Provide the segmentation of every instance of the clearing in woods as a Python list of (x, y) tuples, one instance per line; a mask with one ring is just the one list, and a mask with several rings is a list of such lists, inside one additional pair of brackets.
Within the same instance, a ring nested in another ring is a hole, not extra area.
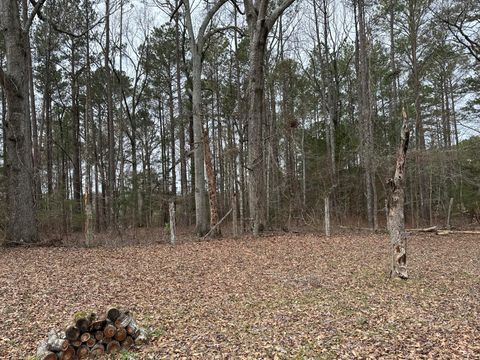
[(388, 239), (386, 235), (340, 235), (328, 240), (319, 236), (304, 234), (178, 244), (174, 247), (164, 244), (115, 248), (41, 248), (0, 250), (0, 359), (24, 359), (34, 354), (37, 344), (51, 328), (61, 327), (79, 310), (103, 310), (113, 305), (132, 309), (139, 322), (151, 331), (152, 341), (141, 349), (137, 359), (178, 358), (276, 358), (319, 359), (378, 357), (391, 358), (480, 359), (480, 239), (474, 235), (439, 236), (426, 234), (409, 237), (409, 281), (388, 280)]

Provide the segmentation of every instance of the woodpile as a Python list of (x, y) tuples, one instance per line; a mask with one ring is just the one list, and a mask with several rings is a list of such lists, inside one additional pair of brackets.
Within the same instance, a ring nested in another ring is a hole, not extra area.
[(116, 353), (122, 350), (128, 350), (134, 345), (138, 345), (146, 342), (147, 338), (145, 329), (139, 326), (129, 311), (122, 311), (115, 308), (111, 308), (104, 317), (98, 317), (93, 313), (87, 316), (78, 315), (73, 325), (69, 325), (64, 331), (50, 331), (47, 338), (40, 343), (37, 349), (37, 360), (63, 360), (86, 359), (92, 357), (97, 357), (106, 354), (111, 354)]

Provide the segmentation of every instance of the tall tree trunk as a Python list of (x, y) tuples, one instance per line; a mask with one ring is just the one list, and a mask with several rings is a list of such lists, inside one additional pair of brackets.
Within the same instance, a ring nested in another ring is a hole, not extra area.
[(217, 237), (221, 235), (220, 227), (214, 227), (217, 225), (219, 217), (218, 212), (217, 191), (216, 176), (214, 169), (212, 155), (208, 133), (208, 129), (205, 129), (204, 134), (205, 167), (206, 167), (208, 182), (208, 187), (210, 207), (210, 227), (212, 230), (210, 234), (214, 237)]
[[(100, 190), (99, 185), (100, 179), (99, 175), (100, 169), (100, 163), (98, 147), (98, 143), (97, 128), (92, 117), (92, 137), (93, 145), (94, 167), (94, 177), (95, 199), (96, 231), (99, 232), (102, 226), (101, 215), (103, 211), (102, 203), (100, 195)], [(102, 126), (100, 122), (98, 126)]]
[(208, 11), (202, 22), (197, 34), (195, 36), (192, 20), (192, 13), (189, 0), (184, 0), (186, 25), (187, 30), (189, 35), (190, 47), (192, 58), (192, 104), (193, 126), (194, 149), (195, 181), (194, 193), (195, 195), (195, 204), (196, 224), (195, 233), (199, 236), (205, 235), (208, 231), (208, 213), (207, 209), (205, 180), (204, 161), (203, 127), (202, 110), (202, 84), (201, 80), (204, 45), (207, 39), (205, 39), (207, 27), (215, 14), (227, 0), (218, 0)]
[(204, 155), (203, 132), (201, 101), (202, 101), (201, 92), (201, 74), (202, 68), (200, 54), (192, 60), (193, 65), (192, 70), (192, 99), (193, 121), (194, 151), (195, 173), (195, 187), (194, 191), (195, 195), (195, 203), (196, 227), (195, 231), (198, 236), (204, 236), (208, 231), (208, 214), (207, 210), (204, 165)]
[(264, 230), (266, 220), (265, 205), (265, 188), (263, 172), (264, 170), (264, 156), (263, 152), (264, 146), (264, 139), (263, 135), (265, 118), (264, 91), (264, 62), (267, 37), (268, 33), (265, 26), (255, 24), (255, 29), (251, 35), (250, 55), (249, 60), (250, 65), (249, 78), (249, 99), (248, 122), (248, 166), (249, 171), (248, 186), (250, 218), (252, 219), (252, 226), (254, 235), (257, 236), (260, 232)]
[[(82, 198), (81, 194), (82, 190), (81, 172), (80, 153), (80, 119), (78, 99), (78, 91), (76, 67), (75, 63), (76, 51), (76, 45), (75, 40), (72, 36), (71, 41), (71, 107), (72, 123), (73, 159), (73, 189), (75, 205), (74, 206), (74, 210), (75, 214), (80, 214), (82, 204), (81, 202)], [(77, 231), (79, 229), (76, 225)]]
[(403, 123), (401, 131), (401, 139), (397, 154), (396, 166), (395, 171), (394, 178), (387, 181), (387, 185), (389, 189), (387, 208), (388, 208), (387, 225), (389, 231), (391, 244), (391, 269), (390, 276), (403, 279), (408, 279), (407, 266), (407, 240), (405, 232), (404, 205), (404, 198), (406, 155), (408, 149), (409, 139), (409, 134), (408, 120), (405, 111), (403, 111)]
[(394, 31), (395, 19), (395, 10), (398, 0), (390, 0), (389, 13), (389, 25), (390, 47), (390, 54), (389, 52), (390, 60), (390, 68), (391, 74), (390, 93), (389, 112), (390, 120), (395, 124), (396, 115), (397, 107), (397, 97), (398, 99), (397, 90), (397, 72), (395, 56), (395, 35)]
[(5, 91), (7, 102), (7, 112), (4, 127), (6, 142), (6, 151), (5, 164), (7, 179), (7, 191), (8, 195), (7, 208), (8, 213), (5, 245), (15, 245), (25, 243), (34, 243), (38, 241), (37, 225), (35, 215), (33, 173), (32, 148), (29, 124), (29, 91), (28, 50), (27, 45), (28, 29), (22, 29), (19, 16), (18, 1), (14, 0), (0, 0), (0, 14), (2, 14), (2, 29), (6, 51), (6, 69), (0, 68), (0, 83)]
[(48, 31), (47, 50), (45, 62), (45, 73), (46, 75), (44, 93), (45, 120), (46, 134), (46, 149), (47, 171), (47, 192), (50, 197), (53, 193), (53, 140), (52, 117), (52, 103), (50, 74), (51, 60), (51, 29), (49, 25)]
[(249, 73), (248, 78), (249, 83), (248, 134), (248, 161), (249, 178), (248, 182), (249, 190), (249, 207), (253, 233), (256, 237), (264, 228), (266, 224), (265, 198), (264, 165), (264, 142), (265, 106), (265, 76), (264, 69), (266, 45), (268, 34), (277, 20), (288, 7), (292, 4), (294, 0), (285, 0), (269, 12), (269, 0), (259, 0), (254, 4), (248, 0), (244, 0), (245, 9), (250, 35)]
[(108, 149), (108, 182), (107, 193), (108, 215), (109, 226), (115, 226), (116, 222), (116, 216), (115, 209), (116, 205), (115, 192), (115, 153), (114, 155), (115, 147), (114, 127), (113, 114), (113, 105), (112, 80), (110, 62), (110, 10), (111, 12), (110, 0), (106, 0), (105, 3), (106, 12), (105, 21), (105, 33), (106, 33), (104, 54), (105, 58), (105, 65), (107, 80), (106, 88), (107, 94), (107, 127)]
[(360, 121), (362, 138), (362, 155), (365, 172), (366, 195), (367, 205), (367, 212), (368, 224), (371, 229), (376, 230), (376, 215), (374, 212), (374, 193), (373, 189), (374, 183), (373, 158), (373, 128), (371, 116), (370, 81), (368, 61), (368, 48), (366, 31), (365, 8), (364, 0), (357, 0), (358, 12), (358, 58), (359, 62), (358, 87), (359, 101)]
[(41, 160), (39, 147), (38, 134), (37, 118), (36, 114), (35, 97), (35, 92), (33, 77), (33, 71), (30, 40), (28, 35), (27, 38), (27, 49), (29, 84), (30, 108), (31, 126), (33, 146), (33, 156), (34, 176), (35, 198), (39, 201), (42, 193), (41, 188), (41, 179), (40, 174)]
[[(91, 71), (90, 48), (90, 16), (88, 0), (85, 0), (84, 6), (86, 10), (85, 21), (86, 19), (86, 82), (85, 99), (84, 122), (85, 145), (84, 148), (84, 156), (86, 164), (86, 194), (85, 199), (86, 201), (85, 206), (89, 211), (89, 216), (92, 217), (92, 190), (93, 186), (91, 170), (92, 172), (91, 145), (91, 126), (93, 115), (91, 100)], [(93, 235), (93, 223), (90, 218), (90, 224), (92, 228), (92, 237)]]
[(172, 81), (174, 79), (169, 79), (168, 82), (169, 107), (170, 125), (170, 136), (171, 158), (171, 192), (173, 196), (176, 196), (177, 191), (176, 182), (176, 159), (175, 142), (176, 138), (175, 133), (174, 104)]
[[(180, 41), (180, 27), (179, 16), (178, 11), (175, 16), (175, 24), (176, 64), (176, 87), (178, 107), (179, 138), (180, 152), (180, 179), (181, 193), (184, 197), (187, 193), (187, 170), (185, 150), (186, 141), (185, 140), (185, 128), (184, 130), (185, 122), (184, 115), (182, 98), (181, 79), (181, 47), (182, 45)], [(178, 0), (176, 2), (176, 6), (178, 6)], [(184, 205), (184, 211), (186, 208)]]

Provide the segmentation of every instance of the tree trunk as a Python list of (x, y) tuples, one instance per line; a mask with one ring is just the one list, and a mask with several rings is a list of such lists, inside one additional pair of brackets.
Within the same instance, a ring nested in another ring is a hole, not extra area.
[[(256, 19), (250, 25), (250, 35), (251, 37), (249, 63), (250, 67), (249, 74), (249, 85), (248, 89), (249, 93), (248, 126), (248, 163), (247, 167), (249, 171), (248, 182), (249, 207), (253, 233), (256, 237), (265, 228), (265, 188), (263, 172), (264, 170), (263, 138), (264, 120), (265, 122), (264, 90), (265, 78), (264, 69), (265, 53), (268, 31), (264, 21)], [(264, 14), (266, 11), (267, 1), (262, 1), (260, 5), (266, 7), (261, 9)]]
[(195, 177), (194, 182), (196, 225), (195, 233), (199, 236), (204, 236), (208, 231), (208, 214), (207, 210), (206, 197), (204, 165), (203, 123), (202, 116), (202, 96), (201, 92), (202, 88), (201, 76), (202, 70), (202, 62), (205, 40), (205, 33), (214, 15), (227, 0), (218, 0), (208, 11), (203, 20), (196, 36), (195, 36), (190, 5), (189, 0), (184, 0), (186, 27), (189, 35), (190, 47), (192, 58), (192, 104), (193, 126), (194, 150), (194, 159)]
[(6, 245), (14, 245), (38, 242), (37, 226), (35, 216), (32, 150), (31, 137), (29, 131), (29, 88), (27, 45), (26, 39), (28, 35), (21, 27), (18, 8), (18, 0), (1, 0), (0, 5), (0, 12), (2, 16), (2, 27), (6, 52), (6, 71), (0, 68), (0, 83), (5, 91), (7, 102), (7, 112), (4, 127), (6, 142), (6, 151), (5, 164), (7, 179), (7, 191), (8, 195), (7, 208), (8, 219), (7, 217)]
[(203, 139), (204, 143), (205, 159), (205, 165), (207, 173), (208, 183), (208, 189), (210, 209), (210, 228), (212, 229), (211, 233), (212, 237), (216, 237), (221, 236), (220, 227), (215, 227), (218, 222), (218, 208), (216, 184), (216, 177), (213, 165), (212, 155), (210, 147), (210, 143), (207, 129), (205, 129)]
[(330, 216), (330, 204), (329, 197), (328, 195), (324, 197), (325, 209), (324, 219), (325, 227), (325, 233), (326, 237), (330, 237), (331, 235)]
[(110, 13), (111, 9), (110, 4), (110, 0), (106, 0), (105, 3), (106, 12), (105, 21), (105, 48), (104, 53), (105, 59), (105, 65), (107, 80), (106, 88), (107, 92), (107, 120), (108, 154), (108, 179), (107, 196), (108, 216), (109, 226), (115, 226), (116, 219), (115, 208), (116, 199), (115, 198), (115, 163), (114, 152), (115, 143), (114, 132), (113, 109), (112, 79), (111, 75), (110, 60)]
[(73, 159), (73, 190), (75, 203), (74, 207), (74, 211), (77, 215), (81, 213), (81, 197), (82, 181), (80, 155), (81, 151), (80, 146), (80, 117), (78, 99), (78, 92), (76, 68), (75, 62), (76, 54), (76, 39), (71, 37), (71, 107), (72, 123)]
[[(179, 16), (177, 11), (175, 18), (175, 29), (176, 63), (176, 85), (178, 108), (179, 137), (180, 153), (180, 175), (181, 195), (184, 196), (187, 194), (187, 171), (185, 151), (185, 128), (184, 130), (185, 122), (183, 108), (181, 85), (181, 52)], [(184, 205), (184, 211), (186, 208)]]
[(361, 133), (363, 138), (362, 141), (362, 154), (365, 176), (368, 224), (371, 229), (376, 230), (376, 215), (374, 211), (374, 193), (373, 189), (374, 183), (373, 154), (373, 126), (371, 117), (370, 82), (368, 59), (368, 48), (366, 30), (365, 5), (363, 0), (357, 0), (358, 12), (358, 83), (359, 105)]
[(173, 245), (175, 245), (176, 241), (176, 230), (175, 211), (175, 202), (171, 201), (169, 205), (169, 211), (170, 223), (169, 221), (170, 227), (170, 243)]
[(192, 72), (192, 98), (193, 118), (194, 152), (195, 174), (195, 203), (196, 225), (195, 233), (199, 236), (204, 236), (208, 231), (208, 216), (206, 198), (205, 173), (204, 170), (204, 154), (203, 133), (201, 101), (202, 101), (201, 92), (201, 68), (202, 70), (200, 55), (197, 55), (192, 61), (193, 65)]
[(292, 4), (294, 0), (285, 0), (278, 5), (269, 12), (269, 0), (259, 0), (254, 4), (247, 0), (244, 3), (250, 35), (249, 71), (248, 78), (249, 103), (248, 114), (248, 156), (247, 167), (249, 171), (248, 183), (249, 191), (249, 207), (253, 233), (256, 237), (265, 227), (266, 221), (265, 194), (266, 196), (264, 177), (265, 172), (264, 165), (264, 139), (265, 109), (265, 79), (264, 66), (268, 33), (287, 7)]
[(404, 184), (406, 160), (406, 156), (408, 148), (410, 131), (409, 133), (408, 120), (405, 112), (403, 109), (403, 123), (401, 131), (401, 141), (398, 150), (394, 178), (387, 181), (387, 187), (389, 190), (387, 206), (388, 210), (387, 225), (390, 236), (391, 246), (391, 254), (392, 258), (390, 276), (397, 278), (408, 279), (407, 268), (407, 240), (405, 230), (404, 207)]

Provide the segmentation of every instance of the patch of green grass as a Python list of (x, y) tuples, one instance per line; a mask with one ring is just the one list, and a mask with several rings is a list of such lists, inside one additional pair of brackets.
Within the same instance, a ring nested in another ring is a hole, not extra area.
[(165, 334), (165, 330), (163, 326), (160, 326), (160, 327), (148, 329), (147, 332), (147, 337), (153, 339), (158, 338), (164, 335)]
[[(125, 350), (123, 350), (119, 352), (117, 360), (132, 360), (139, 359), (139, 358), (138, 354)], [(114, 358), (113, 356), (112, 359)]]
[(302, 346), (297, 350), (292, 359), (295, 360), (303, 360), (307, 359), (306, 349)]
[(78, 311), (74, 313), (73, 316), (74, 321), (76, 321), (81, 318), (86, 318), (88, 316), (88, 312), (84, 311)]

